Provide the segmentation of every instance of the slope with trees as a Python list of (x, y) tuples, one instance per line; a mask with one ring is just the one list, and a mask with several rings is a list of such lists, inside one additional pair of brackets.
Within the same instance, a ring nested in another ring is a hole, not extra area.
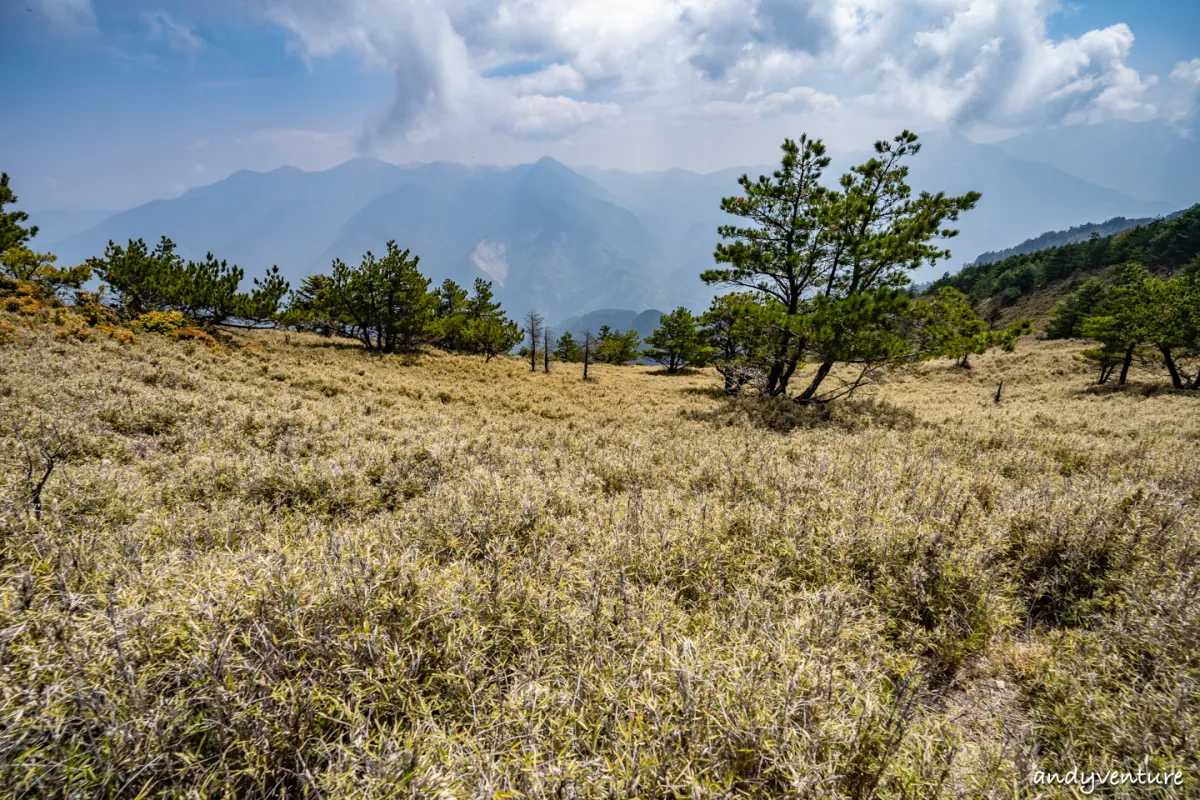
[(1009, 257), (998, 262), (965, 267), (955, 275), (947, 274), (931, 285), (931, 291), (946, 285), (956, 288), (978, 303), (988, 301), (997, 306), (1012, 305), (1022, 298), (1035, 294), (1054, 282), (1097, 274), (1135, 261), (1155, 272), (1172, 273), (1185, 267), (1200, 255), (1200, 206), (1195, 206), (1176, 215), (1158, 220), (1106, 237), (1094, 234), (1086, 241)]

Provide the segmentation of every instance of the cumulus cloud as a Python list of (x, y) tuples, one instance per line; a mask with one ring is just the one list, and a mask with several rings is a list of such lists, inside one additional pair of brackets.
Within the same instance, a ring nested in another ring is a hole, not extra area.
[(1170, 75), (1171, 79), (1195, 86), (1200, 86), (1200, 58), (1195, 58), (1189, 61), (1181, 61), (1176, 64)]
[[(291, 32), (293, 49), (308, 61), (341, 52), (353, 53), (369, 66), (389, 68), (395, 76), (394, 100), (365, 128), (359, 142), (361, 150), (392, 140), (427, 141), (452, 131), (498, 131), (511, 137), (556, 138), (621, 116), (657, 110), (676, 117), (708, 114), (715, 120), (761, 119), (781, 115), (882, 114), (914, 127), (948, 125), (1015, 129), (1039, 125), (1095, 123), (1110, 119), (1142, 120), (1173, 113), (1172, 86), (1200, 83), (1200, 60), (1178, 64), (1170, 86), (1129, 66), (1135, 35), (1128, 25), (1117, 24), (1071, 37), (1051, 37), (1047, 23), (1058, 7), (1054, 0), (498, 0), (262, 0), (267, 19)], [(513, 64), (545, 65), (527, 74), (509, 74)]]

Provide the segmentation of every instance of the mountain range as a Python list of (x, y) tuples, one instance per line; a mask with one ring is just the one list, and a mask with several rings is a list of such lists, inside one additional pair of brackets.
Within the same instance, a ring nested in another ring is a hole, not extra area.
[[(43, 225), (35, 245), (58, 254), (60, 263), (75, 263), (102, 253), (107, 241), (170, 236), (184, 257), (199, 258), (209, 251), (257, 276), (274, 263), (293, 284), (309, 273), (328, 270), (333, 258), (356, 263), (367, 249), (379, 253), (390, 238), (421, 257), (421, 269), (437, 283), (448, 277), (468, 286), (476, 275), (493, 281), (498, 299), (515, 315), (534, 307), (552, 320), (567, 320), (600, 309), (628, 309), (633, 313), (685, 305), (701, 311), (714, 293), (697, 276), (711, 264), (717, 226), (730, 220), (718, 207), (721, 197), (738, 193), (737, 176), (769, 173), (773, 166), (741, 167), (703, 174), (677, 169), (647, 173), (583, 167), (572, 169), (550, 158), (511, 167), (469, 166), (445, 162), (400, 166), (360, 157), (319, 173), (285, 167), (264, 173), (239, 171), (221, 181), (117, 213), (67, 209), (31, 214), (31, 222)], [(1097, 171), (1088, 160), (1057, 152), (1053, 157), (1039, 150), (1041, 140), (1049, 148), (1066, 134), (1054, 131), (991, 145), (974, 143), (955, 133), (922, 135), (923, 152), (911, 161), (913, 188), (960, 193), (973, 188), (984, 193), (978, 207), (961, 218), (950, 263), (922, 268), (914, 277), (921, 281), (1038, 233), (1116, 217), (1156, 217), (1198, 200), (1190, 186), (1144, 181), (1135, 170)], [(827, 174), (829, 182), (867, 154), (838, 154)], [(1145, 136), (1156, 141), (1161, 131), (1146, 129)], [(1193, 145), (1181, 139), (1179, 154)]]

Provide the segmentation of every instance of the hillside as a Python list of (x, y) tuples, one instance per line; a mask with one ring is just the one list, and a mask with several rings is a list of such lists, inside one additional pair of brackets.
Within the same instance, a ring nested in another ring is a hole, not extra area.
[(1158, 273), (1171, 274), (1200, 262), (1200, 204), (1187, 210), (1111, 235), (1011, 256), (999, 261), (969, 266), (954, 274), (948, 273), (924, 289), (931, 292), (942, 286), (950, 286), (968, 295), (987, 312), (996, 308), (1000, 322), (1026, 317), (1042, 327), (1055, 303), (1069, 294), (1075, 284), (1087, 277), (1111, 278), (1120, 264), (1137, 262)]
[[(936, 784), (946, 796), (977, 796), (983, 786), (1018, 795), (1032, 763), (1064, 770), (1080, 760), (1180, 769), (1191, 792), (1200, 773), (1187, 689), (1199, 678), (1191, 644), (1200, 634), (1194, 587), (1200, 467), (1178, 444), (1200, 438), (1200, 398), (1166, 394), (1080, 392), (1087, 377), (1071, 343), (1022, 343), (1017, 353), (982, 356), (968, 373), (940, 361), (887, 385), (873, 401), (819, 409), (721, 399), (709, 371), (672, 379), (643, 368), (593, 366), (596, 383), (581, 383), (577, 365), (531, 374), (522, 362), (435, 354), (382, 358), (313, 335), (258, 331), (214, 348), (143, 334), (132, 344), (79, 340), (21, 326), (0, 352), (0, 453), (0, 566), (5, 654), (0, 670), (0, 792), (10, 795), (304, 796), (659, 795), (788, 795), (897, 798)], [(37, 441), (67, 453), (46, 484), (40, 518), (29, 512), (22, 458), (40, 458)], [(1004, 403), (990, 400), (1003, 378)]]

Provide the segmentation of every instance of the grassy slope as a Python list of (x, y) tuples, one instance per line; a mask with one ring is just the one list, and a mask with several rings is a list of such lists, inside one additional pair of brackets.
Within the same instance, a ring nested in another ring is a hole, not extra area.
[[(222, 351), (145, 335), (132, 345), (57, 339), (46, 330), (24, 331), (0, 349), (0, 537), (0, 794), (96, 796), (164, 792), (209, 796), (489, 796), (504, 790), (535, 796), (793, 794), (812, 797), (1012, 796), (1032, 767), (1181, 768), (1198, 788), (1196, 608), (1200, 398), (1166, 393), (1089, 391), (1072, 344), (1023, 342), (1017, 353), (981, 356), (969, 374), (935, 363), (885, 386), (874, 402), (815, 413), (718, 397), (710, 373), (670, 378), (642, 368), (595, 367), (596, 384), (581, 383), (576, 365), (533, 376), (522, 362), (433, 355), (379, 358), (301, 334), (257, 333)], [(8, 425), (53, 421), (76, 452), (51, 478), (40, 522), (24, 508), (23, 452)], [(1004, 402), (990, 399), (1003, 377)]]

